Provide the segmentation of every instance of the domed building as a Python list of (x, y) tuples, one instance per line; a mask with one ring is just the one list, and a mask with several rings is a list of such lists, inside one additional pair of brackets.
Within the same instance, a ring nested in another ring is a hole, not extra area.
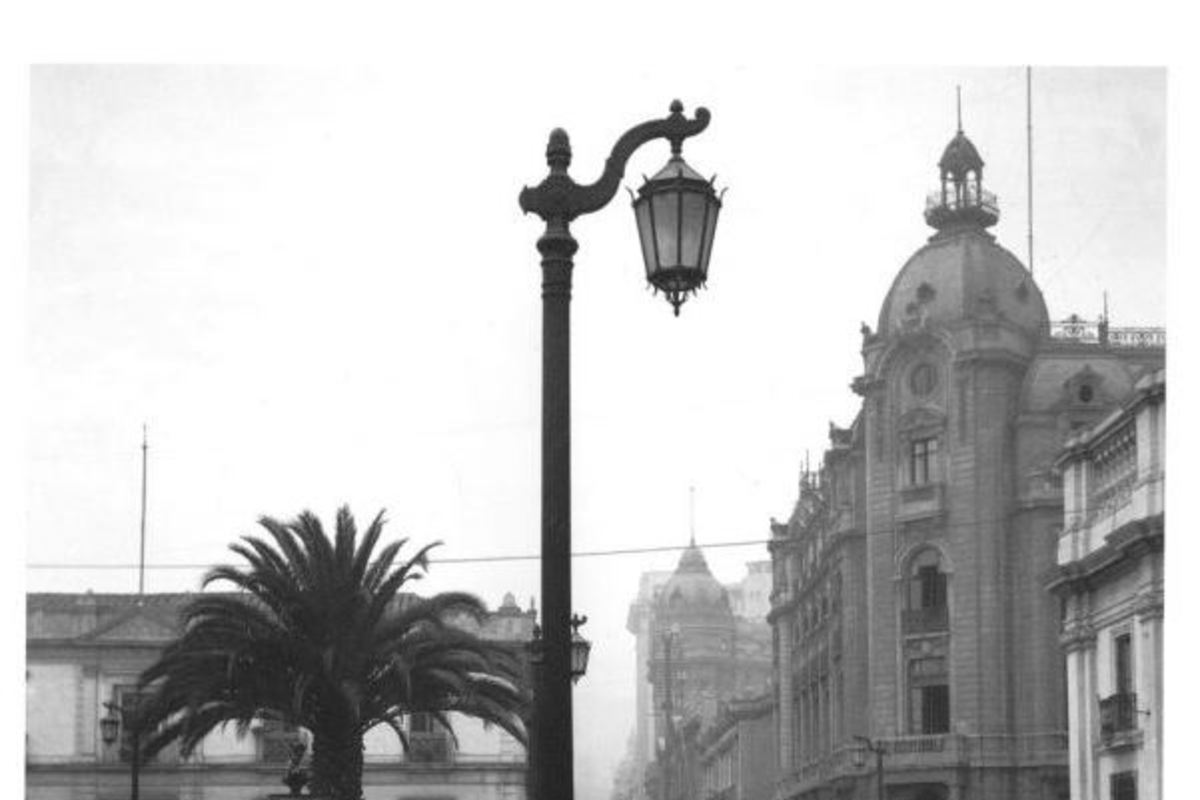
[(637, 687), (637, 723), (630, 768), (641, 776), (638, 796), (679, 800), (696, 796), (701, 767), (698, 743), (700, 734), (717, 722), (724, 707), (736, 698), (764, 694), (771, 682), (771, 630), (762, 617), (745, 616), (737, 612), (752, 610), (756, 603), (735, 601), (760, 592), (760, 563), (750, 562), (747, 575), (739, 584), (723, 585), (712, 573), (703, 554), (693, 539), (684, 550), (673, 572), (644, 573), (639, 597), (631, 606), (627, 628), (636, 636)]
[(713, 576), (702, 553), (693, 541), (682, 553), (675, 571), (663, 586), (654, 600), (654, 624), (657, 640), (654, 688), (657, 709), (671, 706), (674, 714), (682, 720), (691, 717), (710, 718), (715, 716), (718, 700), (733, 694), (735, 674), (736, 623), (732, 612), (728, 590)]
[(938, 186), (926, 199), (925, 219), (935, 232), (902, 266), (881, 305), (875, 330), (863, 326), (863, 373), (852, 381), (862, 407), (849, 428), (833, 427), (821, 468), (802, 474), (795, 510), (786, 522), (772, 522), (773, 594), (769, 618), (776, 639), (779, 779), (776, 800), (816, 800), (876, 796), (897, 800), (1067, 800), (1066, 670), (1059, 643), (1060, 608), (1043, 583), (1053, 566), (1063, 519), (1062, 487), (1053, 465), (1066, 438), (1117, 409), (1139, 378), (1162, 367), (1165, 354), (1162, 331), (1110, 329), (1107, 320), (1053, 322), (1032, 273), (988, 231), (999, 219), (998, 203), (983, 181), (984, 160), (960, 126), (938, 161)]

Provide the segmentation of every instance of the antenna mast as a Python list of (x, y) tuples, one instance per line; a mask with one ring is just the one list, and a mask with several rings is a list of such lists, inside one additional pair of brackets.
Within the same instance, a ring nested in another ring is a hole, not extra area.
[(1032, 277), (1034, 269), (1033, 232), (1033, 178), (1032, 155), (1032, 128), (1031, 95), (1031, 66), (1026, 67), (1027, 123), (1027, 186), (1028, 266)]
[(144, 593), (145, 551), (146, 513), (147, 493), (147, 458), (148, 446), (146, 425), (144, 422), (143, 427), (142, 460), (141, 510), (138, 585), (139, 602)]

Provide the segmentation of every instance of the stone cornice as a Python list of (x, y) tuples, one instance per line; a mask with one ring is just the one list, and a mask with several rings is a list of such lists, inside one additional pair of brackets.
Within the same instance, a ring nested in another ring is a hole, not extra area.
[(1164, 610), (1164, 597), (1162, 591), (1155, 590), (1139, 594), (1134, 603), (1133, 611), (1141, 621), (1148, 621), (1156, 619), (1162, 619)]
[(1046, 587), (1049, 591), (1070, 593), (1088, 590), (1113, 571), (1131, 568), (1142, 555), (1162, 550), (1164, 530), (1164, 514), (1132, 521), (1106, 537), (1105, 544), (1082, 558), (1056, 567), (1051, 571)]
[(994, 364), (1010, 368), (1015, 371), (1023, 372), (1031, 361), (1031, 356), (1022, 354), (1003, 348), (977, 348), (970, 350), (958, 352), (952, 362), (956, 370), (966, 368)]

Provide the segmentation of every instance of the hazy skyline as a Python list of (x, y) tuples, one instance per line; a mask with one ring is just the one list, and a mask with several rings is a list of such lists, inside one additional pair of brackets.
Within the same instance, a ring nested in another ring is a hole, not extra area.
[[(709, 289), (684, 305), (680, 319), (645, 289), (631, 213), (621, 197), (601, 213), (578, 221), (573, 330), (574, 547), (586, 551), (687, 544), (689, 486), (696, 486), (695, 526), (698, 543), (766, 539), (769, 518), (788, 515), (806, 450), (818, 462), (830, 423), (849, 425), (858, 405), (847, 384), (861, 370), (859, 324), (872, 325), (894, 274), (931, 233), (920, 218), (942, 149), (955, 131), (955, 85), (963, 87), (963, 126), (985, 159), (984, 185), (1000, 197), (998, 241), (1026, 262), (1025, 72), (1023, 68), (797, 68), (789, 73), (741, 62), (681, 76), (629, 67), (550, 76), (538, 92), (516, 92), (512, 67), (449, 73), (429, 82), (399, 68), (137, 67), (36, 67), (31, 92), (31, 261), (27, 297), (29, 392), (26, 559), (31, 563), (135, 564), (142, 423), (151, 431), (147, 561), (152, 565), (217, 563), (260, 514), (288, 517), (308, 507), (328, 521), (344, 501), (362, 518), (387, 507), (391, 534), (444, 542), (442, 558), (537, 554), (540, 367), (539, 220), (520, 216), (516, 193), (543, 178), (546, 134), (560, 124), (571, 134), (576, 179), (593, 181), (618, 134), (638, 122), (665, 114), (672, 97), (712, 110), (712, 126), (683, 149), (689, 164), (729, 188), (714, 247)], [(1035, 68), (1033, 77), (1035, 274), (1054, 319), (1098, 316), (1107, 290), (1113, 325), (1165, 325), (1166, 71)], [(580, 798), (602, 799), (633, 724), (633, 643), (623, 624), (641, 571), (673, 568), (676, 553), (579, 559), (575, 566), (575, 600), (595, 644), (591, 671), (576, 691)], [(426, 589), (470, 588), (494, 605), (510, 590), (524, 607), (537, 592), (537, 561), (434, 564)], [(134, 570), (33, 570), (25, 572), (29, 591), (133, 591)], [(761, 546), (705, 552), (719, 580), (732, 582), (767, 551)], [(202, 569), (152, 569), (147, 591), (194, 590)], [(665, 143), (639, 150), (623, 183), (634, 188), (666, 159)]]

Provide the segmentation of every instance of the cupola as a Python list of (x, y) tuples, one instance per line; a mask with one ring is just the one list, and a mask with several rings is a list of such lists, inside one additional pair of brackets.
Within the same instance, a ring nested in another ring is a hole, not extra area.
[(940, 175), (940, 187), (928, 195), (925, 212), (926, 222), (940, 232), (965, 225), (985, 228), (997, 224), (999, 213), (995, 195), (983, 189), (982, 174), (984, 162), (975, 146), (963, 131), (961, 116), (961, 95), (959, 95), (958, 110), (958, 128), (955, 135), (945, 148), (938, 164)]
[(676, 569), (659, 594), (658, 603), (669, 614), (708, 613), (724, 616), (732, 614), (727, 591), (712, 574), (701, 551), (693, 540), (682, 554)]

